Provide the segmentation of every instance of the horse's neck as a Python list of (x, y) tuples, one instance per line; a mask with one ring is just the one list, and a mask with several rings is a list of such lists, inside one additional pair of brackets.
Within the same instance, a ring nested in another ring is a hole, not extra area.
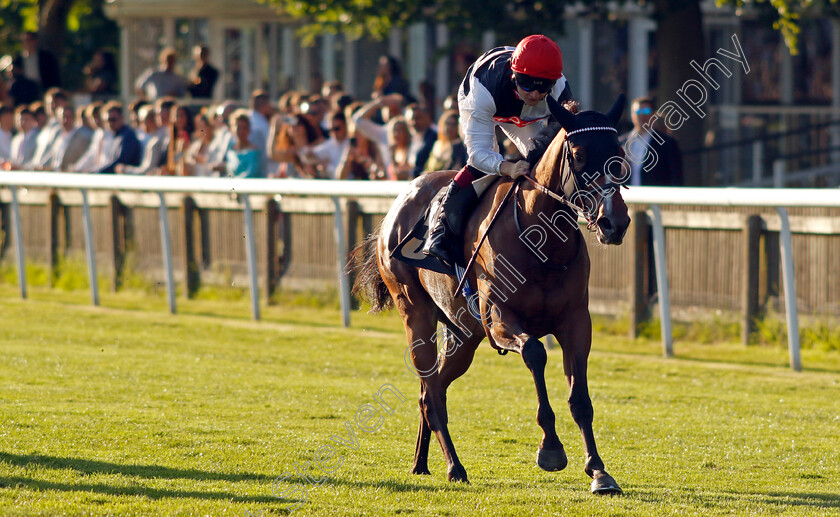
[[(533, 176), (536, 182), (558, 195), (563, 195), (562, 184), (562, 169), (566, 158), (563, 151), (566, 131), (561, 129), (546, 150), (543, 156), (535, 166)], [(549, 196), (532, 187), (525, 191), (525, 212), (531, 214), (535, 214), (542, 210), (549, 210), (553, 213), (556, 209), (557, 202)]]
[[(527, 188), (523, 190), (524, 205), (522, 227), (525, 231), (533, 225), (539, 225), (545, 231), (541, 232), (547, 239), (541, 251), (548, 257), (547, 265), (567, 264), (574, 260), (581, 244), (578, 240), (583, 238), (577, 223), (577, 214), (560, 202), (526, 183)], [(563, 196), (561, 172), (565, 158), (563, 151), (565, 131), (561, 131), (551, 144), (534, 170), (534, 180), (556, 194)]]

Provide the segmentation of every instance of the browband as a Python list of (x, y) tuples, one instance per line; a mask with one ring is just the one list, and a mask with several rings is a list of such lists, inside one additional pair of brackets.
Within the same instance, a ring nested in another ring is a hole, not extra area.
[(591, 131), (599, 131), (597, 130), (606, 131), (612, 131), (617, 133), (617, 129), (613, 127), (607, 126), (596, 126), (594, 127), (587, 127), (571, 131), (572, 132), (567, 132), (566, 137), (582, 132)]

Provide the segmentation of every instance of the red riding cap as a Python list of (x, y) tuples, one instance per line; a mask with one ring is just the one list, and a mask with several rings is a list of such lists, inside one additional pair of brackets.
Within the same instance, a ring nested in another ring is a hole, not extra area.
[(511, 67), (514, 72), (525, 74), (534, 77), (556, 80), (560, 78), (563, 69), (562, 54), (558, 45), (551, 39), (543, 35), (531, 35), (520, 41), (513, 54), (511, 61)]

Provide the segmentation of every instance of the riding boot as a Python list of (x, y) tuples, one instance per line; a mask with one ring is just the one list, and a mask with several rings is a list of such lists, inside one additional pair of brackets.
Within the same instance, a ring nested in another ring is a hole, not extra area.
[(461, 188), (453, 179), (450, 183), (436, 214), (431, 231), (422, 251), (424, 254), (433, 256), (452, 266), (459, 262), (464, 228), (469, 217), (478, 200), (476, 193), (471, 185), (466, 188)]

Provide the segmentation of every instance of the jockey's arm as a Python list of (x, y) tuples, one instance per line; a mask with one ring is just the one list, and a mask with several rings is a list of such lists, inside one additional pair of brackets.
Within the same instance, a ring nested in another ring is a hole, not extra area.
[(468, 164), (485, 173), (489, 174), (510, 176), (514, 178), (529, 172), (530, 168), (527, 161), (511, 162), (505, 161), (503, 157), (497, 150), (494, 117), (495, 103), (490, 92), (475, 80), (470, 89), (470, 94), (459, 99), (459, 108), (461, 120), (461, 126), (468, 157)]

